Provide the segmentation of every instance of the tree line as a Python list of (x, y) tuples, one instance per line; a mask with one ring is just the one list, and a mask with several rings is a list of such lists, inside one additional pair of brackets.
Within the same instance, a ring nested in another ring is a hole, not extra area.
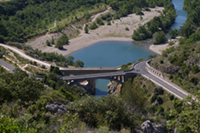
[[(28, 38), (35, 36), (39, 34), (47, 32), (47, 25), (54, 22), (54, 20), (60, 20), (69, 16), (71, 12), (81, 7), (84, 9), (88, 9), (96, 5), (100, 4), (104, 4), (111, 5), (112, 9), (116, 10), (116, 18), (120, 18), (136, 11), (137, 12), (141, 10), (141, 8), (147, 7), (164, 6), (166, 2), (171, 0), (147, 0), (149, 1), (143, 0), (121, 0), (117, 1), (113, 0), (75, 0), (77, 1), (69, 0), (47, 0), (49, 1), (39, 0), (35, 1), (31, 0), (11, 0), (13, 1), (1, 2), (0, 5), (0, 29), (1, 27), (0, 36), (0, 42), (8, 41), (23, 42), (27, 41)], [(83, 13), (86, 15), (87, 18), (87, 13)]]
[[(164, 6), (164, 9), (160, 16), (159, 17), (155, 17), (150, 21), (145, 24), (146, 25), (139, 26), (139, 28), (133, 32), (132, 39), (139, 41), (148, 39), (149, 38), (153, 38), (151, 37), (157, 38), (157, 35), (159, 39), (159, 35), (163, 34), (164, 33), (159, 31), (163, 31), (166, 32), (174, 22), (176, 16), (176, 12), (174, 6), (171, 2), (172, 1), (165, 1), (163, 2)], [(166, 41), (166, 38), (161, 39), (163, 40), (154, 41), (155, 44), (165, 41)], [(156, 34), (153, 34), (157, 32), (161, 32)], [(163, 37), (162, 35), (161, 37)]]

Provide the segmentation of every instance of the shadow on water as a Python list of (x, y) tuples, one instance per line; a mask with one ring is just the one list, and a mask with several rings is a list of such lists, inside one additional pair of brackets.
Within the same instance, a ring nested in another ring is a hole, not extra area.
[(101, 90), (97, 88), (95, 88), (95, 97), (100, 98), (98, 97), (106, 96), (108, 94), (106, 90), (106, 92)]

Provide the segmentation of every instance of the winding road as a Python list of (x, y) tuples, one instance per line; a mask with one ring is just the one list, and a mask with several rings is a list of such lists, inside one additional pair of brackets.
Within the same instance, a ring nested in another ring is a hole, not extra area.
[[(144, 77), (150, 80), (156, 84), (164, 88), (165, 90), (174, 95), (178, 98), (181, 99), (185, 99), (188, 94), (189, 96), (189, 93), (188, 93), (168, 82), (156, 75), (155, 75), (152, 73), (148, 71), (147, 72), (146, 65), (146, 61), (142, 61), (144, 62), (136, 63), (138, 64), (134, 66), (134, 70), (133, 68), (132, 71), (139, 70), (139, 73)], [(38, 60), (27, 55), (20, 50), (16, 48), (3, 44), (0, 43), (0, 46), (4, 46), (3, 47), (11, 50), (17, 53), (22, 56), (22, 57), (27, 59), (31, 61), (34, 61), (42, 65), (46, 65), (44, 66), (49, 67), (51, 66), (51, 64)], [(0, 62), (0, 66), (1, 65), (5, 66), (9, 68), (9, 66), (3, 62)], [(13, 68), (10, 68), (10, 70), (13, 70)], [(64, 69), (62, 68), (60, 67), (60, 69)]]
[(148, 71), (147, 72), (146, 65), (146, 61), (145, 61), (138, 63), (135, 67), (135, 69), (139, 70), (141, 75), (146, 78), (150, 80), (156, 84), (164, 88), (165, 90), (174, 95), (178, 98), (181, 99), (185, 99), (187, 95), (188, 95), (190, 94), (176, 87), (163, 79), (153, 74)]

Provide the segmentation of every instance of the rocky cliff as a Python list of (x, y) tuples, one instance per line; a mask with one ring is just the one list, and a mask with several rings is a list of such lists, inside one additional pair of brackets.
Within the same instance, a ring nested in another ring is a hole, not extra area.
[(110, 81), (107, 86), (108, 86), (109, 90), (108, 88), (108, 94), (119, 95), (121, 91), (122, 87), (122, 85), (117, 83), (118, 82), (112, 81)]

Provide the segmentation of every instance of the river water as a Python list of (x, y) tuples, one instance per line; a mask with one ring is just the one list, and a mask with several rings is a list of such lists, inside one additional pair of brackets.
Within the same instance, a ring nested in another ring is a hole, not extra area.
[[(154, 53), (148, 49), (149, 44), (153, 41), (151, 40), (147, 41), (139, 42), (134, 42), (114, 41), (109, 41), (99, 42), (87, 47), (77, 51), (70, 54), (72, 56), (74, 56), (75, 60), (79, 59), (83, 61), (85, 67), (113, 67), (120, 66), (123, 64), (127, 64), (125, 63), (136, 61), (141, 58), (147, 59), (149, 55), (153, 55), (156, 53)], [(172, 26), (171, 29), (179, 29), (184, 23), (187, 18), (187, 12), (183, 10), (182, 9), (184, 0), (172, 0), (172, 2), (177, 10), (177, 12), (178, 16), (176, 17), (175, 22)], [(107, 95), (107, 91), (108, 89), (107, 85), (109, 81), (110, 80), (98, 79), (96, 81), (96, 92), (94, 96), (99, 97)]]

